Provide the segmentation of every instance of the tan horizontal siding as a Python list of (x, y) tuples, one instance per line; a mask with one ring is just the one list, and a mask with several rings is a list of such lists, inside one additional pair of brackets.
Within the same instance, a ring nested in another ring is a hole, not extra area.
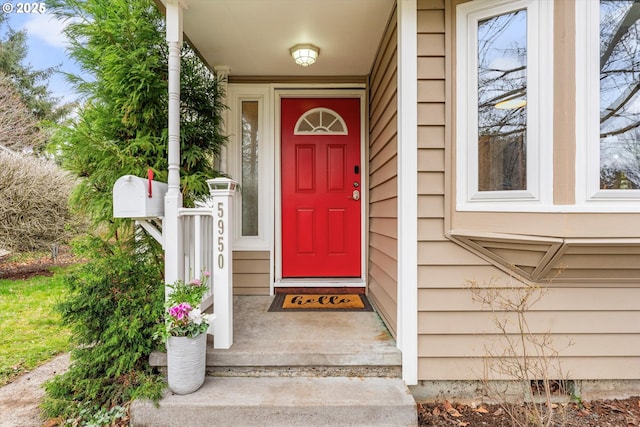
[(418, 102), (444, 102), (446, 98), (444, 81), (440, 80), (423, 80), (418, 82)]
[(393, 155), (386, 162), (382, 164), (376, 169), (371, 171), (371, 176), (369, 184), (371, 189), (384, 182), (388, 181), (397, 177), (397, 159), (395, 155)]
[(435, 125), (444, 125), (445, 121), (445, 107), (443, 103), (438, 103), (432, 102), (430, 103), (422, 103), (418, 105), (418, 125), (432, 126)]
[[(388, 179), (395, 175), (388, 176), (391, 172), (397, 174), (397, 165), (395, 160), (397, 153), (397, 142), (394, 132), (393, 136), (390, 134), (386, 144), (382, 145), (379, 149), (374, 151), (373, 148), (370, 152), (370, 173), (375, 174), (380, 173)], [(389, 170), (380, 170), (385, 168)]]
[(388, 121), (381, 123), (373, 129), (370, 135), (371, 138), (369, 148), (369, 158), (373, 158), (376, 157), (380, 150), (386, 147), (387, 144), (393, 140), (396, 145), (395, 139), (397, 135), (397, 129), (395, 125), (395, 120), (398, 118), (392, 114)]
[[(640, 255), (640, 246), (626, 245), (614, 246), (612, 245), (607, 248), (607, 256), (612, 255), (618, 256), (620, 255), (627, 256), (634, 255), (634, 260), (640, 263), (640, 259), (636, 256)], [(569, 246), (564, 253), (567, 255), (594, 255), (599, 256), (603, 251), (602, 247), (578, 246)]]
[(441, 125), (437, 125), (427, 126), (423, 125), (418, 128), (418, 149), (428, 148), (432, 148), (444, 150), (445, 146), (445, 126)]
[[(396, 269), (397, 265), (397, 239), (379, 234), (375, 233), (371, 233), (370, 238), (370, 261), (371, 261), (377, 264), (385, 270), (389, 272)], [(395, 280), (397, 275), (389, 273)]]
[(234, 258), (233, 267), (234, 273), (239, 274), (252, 274), (269, 273), (270, 263), (270, 259), (240, 259)]
[[(520, 334), (490, 336), (480, 335), (446, 335), (430, 336), (428, 340), (419, 340), (419, 351), (424, 357), (435, 358), (449, 357), (454, 358), (468, 357), (473, 358), (488, 356), (498, 357), (509, 354), (510, 349), (520, 351), (521, 347)], [(547, 345), (551, 346), (547, 353), (550, 357), (556, 350), (560, 358), (571, 357), (609, 357), (613, 355), (617, 357), (631, 357), (640, 353), (640, 341), (634, 339), (634, 334), (558, 334), (553, 334), (552, 341)], [(532, 355), (536, 354), (536, 350), (541, 351), (540, 346), (535, 343), (543, 341), (544, 335), (533, 335), (524, 340), (527, 353)]]
[(417, 8), (419, 12), (425, 10), (432, 10), (430, 9), (439, 10), (444, 10), (445, 8), (445, 0), (418, 0), (417, 3)]
[(372, 248), (370, 260), (371, 262), (370, 268), (372, 271), (372, 276), (376, 276), (376, 282), (383, 286), (383, 287), (390, 298), (395, 298), (397, 291), (397, 263), (394, 258), (390, 257), (376, 249)]
[(443, 194), (445, 185), (444, 181), (445, 177), (443, 172), (419, 172), (418, 177), (418, 182), (419, 194), (432, 195), (439, 195)]
[(422, 172), (427, 172), (434, 171), (441, 172), (445, 171), (446, 165), (444, 151), (441, 149), (420, 149), (418, 152), (418, 170)]
[[(523, 286), (518, 280), (507, 275), (507, 269), (516, 267), (549, 280), (547, 292), (525, 315), (530, 329), (539, 336), (550, 333), (554, 348), (560, 352), (559, 360), (562, 372), (550, 372), (551, 378), (588, 379), (638, 379), (640, 367), (640, 247), (638, 243), (637, 214), (622, 213), (614, 215), (597, 213), (455, 212), (455, 193), (446, 194), (449, 188), (455, 189), (454, 126), (454, 74), (444, 75), (445, 70), (455, 70), (455, 2), (447, 2), (445, 45), (447, 60), (439, 61), (435, 56), (439, 42), (428, 28), (440, 28), (433, 21), (435, 14), (420, 19), (418, 40), (429, 40), (434, 45), (421, 47), (418, 62), (420, 117), (418, 158), (422, 173), (439, 172), (439, 162), (444, 161), (444, 188), (442, 196), (447, 208), (439, 211), (438, 188), (432, 175), (419, 177), (419, 259), (418, 278), (419, 378), (425, 380), (482, 380), (486, 378), (485, 356), (500, 354), (507, 338), (519, 338), (519, 331), (514, 313), (492, 312), (474, 300), (468, 286), (471, 281), (484, 286)], [(471, 237), (465, 247), (439, 239), (438, 233), (441, 228), (445, 233), (463, 229)], [(554, 173), (568, 174), (568, 183), (557, 181), (555, 196), (571, 202), (574, 194), (563, 186), (573, 187), (571, 169)], [(558, 166), (572, 156), (564, 149), (575, 145), (572, 140), (554, 141)], [(439, 116), (437, 105), (441, 100), (448, 104), (444, 107), (445, 127), (433, 123)], [(574, 130), (564, 133), (557, 131), (571, 126), (559, 120), (553, 133), (575, 138)], [(505, 319), (508, 336), (502, 335), (495, 322)], [(516, 293), (503, 290), (500, 295), (517, 302)], [(572, 8), (556, 8), (554, 13), (574, 13)], [(515, 378), (496, 375), (491, 369), (488, 376), (505, 379)], [(445, 94), (437, 81), (442, 74)], [(573, 99), (567, 99), (561, 106), (572, 105)], [(489, 358), (489, 364), (495, 366), (500, 361)]]
[(444, 215), (444, 196), (440, 195), (418, 195), (418, 209), (420, 218), (442, 218)]
[(445, 45), (445, 41), (444, 34), (418, 34), (418, 55), (425, 56), (444, 56)]
[(445, 79), (445, 61), (444, 57), (442, 58), (426, 57), (425, 58), (419, 57), (417, 61), (418, 65), (418, 79)]
[(429, 218), (425, 219), (418, 219), (418, 240), (422, 242), (427, 241), (437, 241), (446, 242), (447, 240), (444, 236), (444, 220), (441, 218)]
[(374, 203), (395, 198), (397, 197), (397, 176), (395, 176), (390, 179), (381, 183), (374, 187), (372, 187), (369, 193), (369, 199), (370, 203)]
[(269, 295), (270, 291), (270, 253), (267, 251), (233, 251), (233, 291), (234, 295)]
[(393, 286), (390, 286), (392, 282), (386, 282), (385, 284), (384, 276), (375, 270), (374, 266), (370, 272), (370, 279), (368, 285), (368, 293), (370, 301), (376, 308), (376, 310), (381, 317), (393, 336), (396, 336), (397, 332), (397, 306), (395, 303), (396, 299), (395, 294), (391, 294), (394, 288)]
[[(556, 288), (552, 285), (542, 299), (532, 307), (530, 311), (556, 311), (564, 313), (570, 311), (638, 311), (638, 301), (640, 301), (640, 288), (584, 288), (580, 290), (573, 288)], [(435, 312), (456, 311), (460, 312), (469, 311), (480, 311), (480, 306), (472, 300), (472, 296), (469, 289), (446, 288), (448, 289), (419, 290), (419, 311)], [(508, 299), (515, 302), (518, 298), (517, 292), (505, 289), (500, 292)]]
[[(454, 164), (451, 136), (454, 123), (448, 120), (454, 110), (452, 91), (456, 82), (445, 72), (455, 69), (453, 54), (455, 10), (453, 3), (434, 0), (418, 0), (418, 7), (418, 211), (418, 286), (419, 380), (481, 380), (485, 378), (484, 358), (491, 352), (496, 355), (504, 348), (505, 338), (496, 326), (496, 319), (509, 318), (506, 328), (510, 338), (519, 338), (514, 315), (502, 312), (493, 313), (474, 299), (468, 287), (471, 281), (481, 285), (522, 286), (519, 281), (505, 273), (505, 265), (517, 266), (531, 275), (559, 251), (548, 277), (552, 277), (548, 292), (526, 314), (529, 327), (536, 334), (552, 333), (554, 348), (560, 351), (562, 372), (549, 375), (574, 379), (637, 379), (640, 371), (640, 273), (640, 247), (637, 243), (573, 241), (559, 249), (562, 240), (550, 238), (624, 237), (632, 235), (628, 226), (637, 222), (634, 215), (620, 214), (615, 222), (602, 227), (602, 214), (556, 214), (455, 212), (453, 195), (446, 192), (455, 187)], [(463, 247), (447, 239), (448, 227), (452, 220), (461, 229), (478, 231), (472, 246)], [(527, 239), (483, 238), (482, 232), (525, 234), (533, 237)], [(502, 264), (491, 265), (488, 260), (493, 258)], [(549, 236), (546, 242), (534, 236)], [(510, 291), (502, 291), (502, 296), (508, 296)]]
[[(444, 1), (434, 0), (419, 0), (417, 6), (418, 80), (417, 84), (418, 110), (417, 151), (418, 169), (418, 289), (430, 288), (428, 292), (418, 292), (418, 319), (419, 343), (429, 342), (431, 331), (423, 321), (428, 320), (436, 320), (433, 315), (427, 318), (423, 307), (428, 304), (426, 300), (430, 299), (432, 287), (443, 286), (449, 279), (448, 273), (453, 265), (464, 263), (479, 265), (483, 264), (445, 238), (445, 173), (447, 166), (445, 149), (446, 145), (446, 107), (447, 95), (445, 65), (446, 46)], [(418, 348), (419, 360), (418, 379), (432, 379), (431, 370), (440, 370), (437, 363), (430, 363), (432, 359), (423, 359), (428, 354), (423, 344)], [(434, 269), (430, 265), (447, 266)], [(434, 276), (435, 271), (445, 272)]]
[(591, 287), (600, 286), (604, 283), (611, 283), (617, 286), (638, 287), (638, 277), (639, 273), (638, 269), (617, 269), (613, 270), (591, 269), (574, 269), (568, 270), (561, 268), (550, 270), (549, 276), (554, 277), (553, 281), (562, 282), (563, 286)]
[[(640, 325), (637, 312), (633, 311), (589, 311), (585, 310), (564, 312), (550, 311), (534, 311), (526, 314), (526, 319), (532, 330), (541, 331), (552, 331), (557, 334), (640, 334)], [(507, 320), (505, 331), (514, 335), (518, 330), (515, 313), (501, 313), (461, 311), (421, 312), (419, 316), (419, 333), (427, 335), (464, 335), (485, 333), (489, 335), (494, 335), (499, 332), (496, 327), (496, 321)], [(613, 323), (611, 319), (617, 320)]]
[[(427, 35), (431, 33), (436, 33), (436, 35), (444, 37), (444, 12), (443, 8), (432, 5), (428, 8), (424, 8), (425, 5), (419, 5), (417, 15), (418, 15), (417, 26), (417, 30), (420, 35)], [(444, 40), (443, 40), (441, 52), (438, 54), (444, 55)], [(425, 54), (419, 52), (420, 56)]]
[[(395, 113), (394, 109), (377, 109), (371, 111), (370, 124), (372, 132), (372, 136), (377, 137), (377, 134), (380, 130), (388, 128), (389, 123), (393, 120)], [(384, 78), (388, 79), (385, 85), (380, 88), (381, 89), (379, 102), (384, 105), (391, 105), (397, 102), (397, 96), (395, 82), (397, 76), (394, 72)]]
[(369, 224), (369, 231), (377, 234), (390, 237), (397, 240), (397, 218), (379, 218), (371, 218)]
[(638, 255), (629, 254), (623, 255), (619, 254), (615, 255), (603, 254), (596, 254), (589, 256), (565, 254), (562, 259), (564, 265), (573, 269), (587, 269), (590, 267), (595, 267), (594, 261), (597, 261), (598, 265), (604, 264), (610, 269), (633, 269), (637, 271), (640, 261)]
[[(486, 263), (483, 265), (456, 265), (454, 269), (449, 265), (445, 264), (441, 265), (421, 265), (418, 269), (418, 281), (420, 286), (426, 288), (437, 288), (441, 289), (450, 288), (467, 288), (469, 280), (475, 281), (481, 284), (488, 283), (493, 279), (501, 280), (507, 276), (492, 265)], [(428, 249), (430, 246), (420, 243)], [(448, 244), (452, 243), (447, 240), (444, 241)]]
[(392, 333), (395, 334), (397, 326), (397, 217), (398, 213), (397, 124), (397, 19), (394, 11), (384, 35), (370, 76), (369, 123), (369, 146), (368, 150), (369, 164), (368, 212), (369, 216), (368, 255), (368, 294), (372, 302)]
[[(567, 378), (576, 380), (585, 379), (591, 379), (595, 380), (604, 379), (608, 380), (615, 379), (627, 379), (635, 373), (640, 372), (640, 357), (632, 356), (628, 357), (567, 357), (562, 359), (562, 368), (561, 372), (550, 370), (550, 378), (555, 379)], [(445, 358), (419, 358), (418, 365), (418, 375), (421, 379), (438, 381), (475, 379), (480, 380), (485, 378), (485, 358), (462, 357), (464, 358), (444, 357)], [(495, 371), (491, 371), (491, 379), (515, 379), (496, 374)]]
[(369, 212), (370, 218), (376, 218), (374, 217), (383, 218), (397, 218), (397, 198), (394, 198), (378, 202), (370, 205)]

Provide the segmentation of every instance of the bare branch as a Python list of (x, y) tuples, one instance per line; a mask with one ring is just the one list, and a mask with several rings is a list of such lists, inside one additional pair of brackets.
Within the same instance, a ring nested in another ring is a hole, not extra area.
[(628, 31), (640, 17), (640, 1), (636, 0), (632, 6), (630, 7), (625, 16), (620, 22), (617, 29), (609, 43), (606, 50), (603, 53), (600, 59), (600, 69), (602, 70), (613, 53), (614, 50), (620, 41)]

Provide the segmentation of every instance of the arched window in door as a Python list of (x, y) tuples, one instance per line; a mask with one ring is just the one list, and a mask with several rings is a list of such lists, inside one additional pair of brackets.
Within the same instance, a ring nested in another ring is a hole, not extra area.
[(304, 113), (297, 121), (294, 130), (294, 135), (315, 134), (320, 133), (329, 134), (348, 135), (348, 130), (345, 121), (339, 114), (332, 110), (325, 108), (314, 108)]

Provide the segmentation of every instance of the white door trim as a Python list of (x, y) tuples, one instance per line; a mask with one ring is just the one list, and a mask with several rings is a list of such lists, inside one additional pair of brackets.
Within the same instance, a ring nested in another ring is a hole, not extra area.
[[(271, 285), (271, 291), (273, 295), (275, 287), (365, 287), (367, 274), (367, 232), (368, 223), (366, 215), (368, 202), (368, 173), (367, 150), (366, 93), (365, 89), (351, 86), (343, 88), (338, 88), (334, 85), (327, 86), (317, 85), (286, 87), (279, 85), (273, 87), (274, 93), (273, 99), (274, 123), (274, 170), (275, 180), (274, 184), (275, 234), (274, 280)], [(282, 279), (282, 252), (281, 197), (281, 98), (310, 98), (312, 97), (319, 98), (360, 98), (360, 109), (361, 145), (360, 149), (361, 175), (361, 186), (362, 190), (361, 199), (361, 278), (297, 279)]]

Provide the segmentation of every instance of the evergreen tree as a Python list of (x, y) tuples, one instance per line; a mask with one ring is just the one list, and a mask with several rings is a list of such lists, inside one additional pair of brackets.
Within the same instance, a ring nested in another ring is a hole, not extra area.
[[(69, 76), (84, 100), (77, 117), (56, 135), (54, 149), (60, 155), (64, 166), (84, 179), (75, 194), (75, 203), (87, 211), (96, 224), (112, 223), (112, 187), (118, 177), (127, 174), (145, 176), (148, 168), (153, 169), (158, 180), (167, 179), (168, 53), (164, 39), (164, 20), (152, 0), (54, 0), (49, 8), (62, 19), (70, 19), (65, 31), (70, 43), (69, 54), (92, 80), (83, 80), (77, 76)], [(186, 44), (182, 52), (182, 94), (181, 171), (183, 193), (187, 204), (207, 193), (206, 179), (217, 176), (212, 161), (226, 140), (220, 131), (222, 104), (221, 85)]]
[(0, 13), (0, 72), (8, 77), (21, 97), (22, 102), (35, 117), (39, 121), (45, 120), (56, 121), (62, 118), (68, 111), (67, 106), (59, 106), (59, 100), (52, 96), (48, 86), (49, 77), (57, 71), (57, 67), (52, 67), (42, 70), (34, 70), (31, 65), (26, 63), (26, 57), (28, 52), (26, 31), (15, 31), (8, 26), (7, 15)]
[[(168, 54), (164, 34), (164, 20), (152, 0), (53, 0), (47, 9), (70, 23), (65, 31), (70, 44), (68, 52), (89, 79), (69, 76), (82, 98), (77, 115), (55, 133), (51, 148), (65, 167), (81, 179), (71, 202), (89, 216), (102, 234), (86, 245), (84, 255), (92, 259), (79, 273), (67, 278), (73, 295), (61, 305), (63, 320), (72, 327), (78, 348), (73, 352), (71, 369), (47, 385), (46, 411), (49, 416), (75, 417), (89, 423), (94, 415), (122, 406), (142, 392), (149, 396), (157, 387), (148, 388), (148, 356), (153, 347), (154, 326), (161, 326), (163, 295), (162, 262), (156, 245), (148, 239), (143, 242), (132, 238), (131, 221), (112, 219), (112, 187), (121, 175), (145, 176), (148, 168), (153, 169), (158, 180), (166, 181), (167, 171), (168, 75)], [(208, 193), (205, 180), (217, 176), (212, 163), (226, 139), (220, 132), (222, 104), (221, 84), (185, 44), (182, 53), (181, 185), (186, 204)]]

